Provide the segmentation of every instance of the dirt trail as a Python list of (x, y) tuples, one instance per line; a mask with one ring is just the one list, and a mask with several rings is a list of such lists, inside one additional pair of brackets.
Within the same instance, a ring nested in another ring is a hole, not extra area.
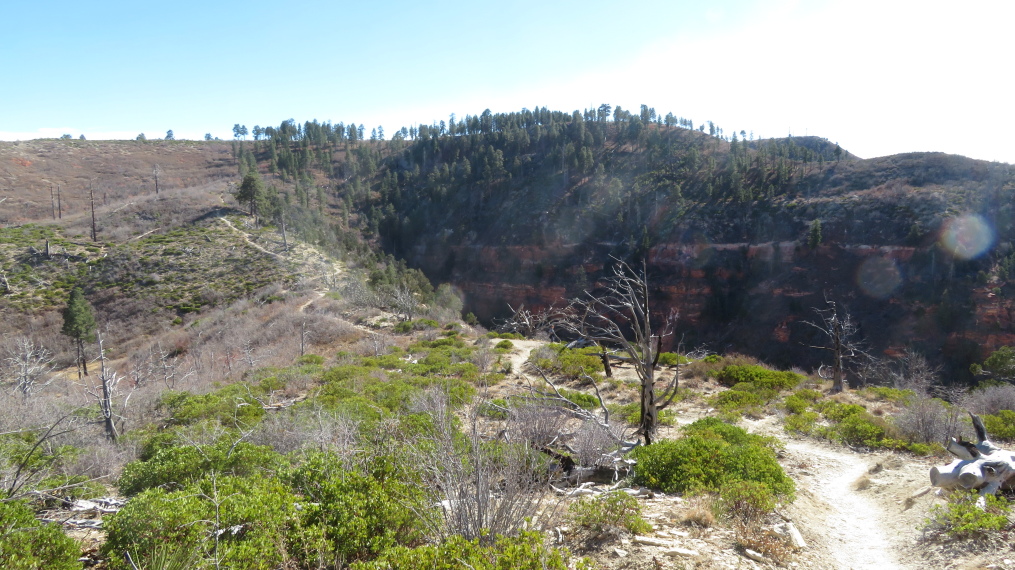
[[(774, 415), (759, 421), (745, 421), (745, 426), (749, 431), (778, 437), (784, 444), (781, 462), (797, 484), (797, 501), (785, 511), (801, 528), (824, 564), (816, 567), (844, 569), (868, 569), (903, 570), (925, 568), (928, 561), (907, 556), (919, 534), (917, 528), (922, 510), (903, 505), (905, 497), (916, 495), (929, 483), (921, 465), (904, 464), (898, 457), (891, 454), (864, 454), (810, 439), (789, 438)], [(923, 502), (933, 500), (928, 493)]]
[(277, 258), (280, 257), (279, 254), (270, 251), (250, 239), (249, 235), (245, 232), (235, 227), (235, 225), (226, 217), (222, 216), (222, 217), (217, 218), (224, 223), (234, 231), (240, 234), (248, 244), (262, 252)]
[(815, 465), (812, 477), (797, 477), (798, 485), (826, 508), (811, 513), (812, 535), (819, 532), (824, 540), (824, 547), (841, 568), (859, 569), (876, 568), (885, 570), (923, 567), (904, 565), (897, 559), (898, 547), (892, 544), (890, 537), (899, 535), (896, 531), (886, 525), (886, 517), (881, 507), (855, 488), (856, 481), (866, 474), (871, 466), (868, 459), (853, 453), (837, 451), (807, 441), (785, 441), (787, 453), (793, 458)]

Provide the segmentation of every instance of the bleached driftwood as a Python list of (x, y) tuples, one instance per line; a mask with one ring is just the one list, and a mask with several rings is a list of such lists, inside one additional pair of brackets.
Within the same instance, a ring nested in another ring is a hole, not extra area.
[(981, 495), (993, 494), (1003, 488), (1011, 488), (1015, 482), (1015, 453), (1000, 448), (989, 440), (983, 422), (977, 415), (970, 413), (977, 436), (977, 443), (951, 438), (945, 449), (958, 458), (947, 466), (930, 468), (931, 485), (949, 490), (954, 489), (979, 490)]

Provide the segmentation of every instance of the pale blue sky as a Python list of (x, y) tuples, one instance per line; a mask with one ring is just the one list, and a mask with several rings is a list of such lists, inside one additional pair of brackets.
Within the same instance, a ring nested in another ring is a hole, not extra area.
[(498, 112), (543, 106), (567, 112), (606, 103), (636, 109), (641, 103), (700, 122), (713, 119), (729, 133), (743, 129), (761, 136), (820, 135), (865, 158), (907, 151), (935, 150), (1015, 163), (1015, 112), (1011, 111), (1012, 59), (1008, 27), (1015, 18), (1015, 2), (980, 0), (969, 7), (955, 2), (868, 0), (691, 2), (655, 0), (510, 1), (354, 2), (175, 1), (170, 3), (36, 0), (4, 3), (5, 30), (0, 37), (0, 140), (85, 134), (89, 138), (161, 138), (171, 128), (178, 138), (201, 138), (206, 131), (228, 140), (233, 123), (269, 126), (289, 118), (380, 125), (389, 133), (400, 127), (491, 110)]

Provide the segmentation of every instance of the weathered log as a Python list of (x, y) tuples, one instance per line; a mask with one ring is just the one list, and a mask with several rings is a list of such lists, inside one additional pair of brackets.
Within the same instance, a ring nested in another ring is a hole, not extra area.
[(970, 413), (978, 441), (974, 443), (952, 437), (945, 448), (959, 459), (946, 466), (930, 468), (931, 485), (947, 489), (956, 489), (979, 490), (981, 495), (992, 494), (1003, 488), (1009, 488), (1015, 485), (1015, 453), (999, 448), (988, 439), (986, 430), (981, 418), (974, 414)]

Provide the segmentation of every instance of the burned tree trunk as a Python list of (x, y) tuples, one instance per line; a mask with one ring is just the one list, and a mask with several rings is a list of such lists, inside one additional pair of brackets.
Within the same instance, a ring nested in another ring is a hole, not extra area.
[(1003, 488), (1011, 488), (1015, 483), (1015, 453), (999, 448), (988, 439), (983, 422), (977, 415), (970, 413), (977, 436), (977, 443), (951, 438), (947, 445), (947, 450), (958, 458), (947, 466), (930, 468), (930, 478), (933, 486), (951, 489), (979, 490), (981, 495), (992, 494)]

